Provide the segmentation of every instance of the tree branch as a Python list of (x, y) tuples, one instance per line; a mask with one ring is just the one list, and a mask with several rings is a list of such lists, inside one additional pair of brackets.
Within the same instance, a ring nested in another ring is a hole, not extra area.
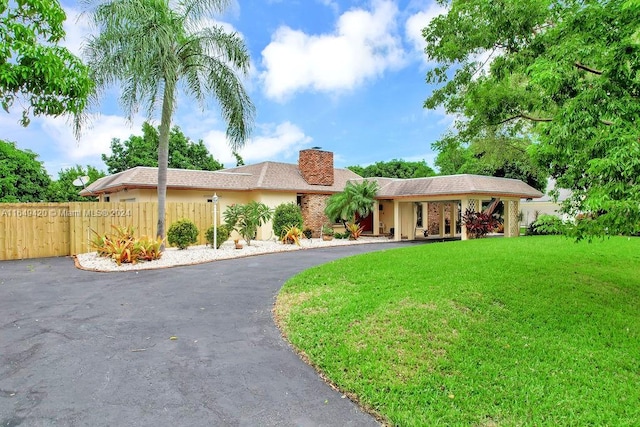
[[(503, 120), (497, 123), (491, 124), (493, 126), (497, 126), (519, 118), (526, 119), (535, 122), (550, 122), (554, 120), (552, 118), (548, 118), (534, 117), (527, 114), (518, 114)], [(600, 119), (600, 122), (608, 126), (612, 126), (614, 123), (608, 120)]]
[(522, 118), (536, 122), (550, 122), (554, 119), (550, 118), (543, 118), (535, 117), (525, 114), (521, 114), (520, 117), (522, 117)]
[(521, 118), (536, 122), (550, 122), (554, 119), (550, 118), (541, 118), (535, 117), (525, 114), (518, 114), (503, 120), (497, 123), (491, 125), (500, 125), (516, 119)]
[(574, 64), (576, 67), (585, 71), (598, 75), (602, 75), (604, 73), (603, 72), (587, 66), (583, 64), (578, 61), (577, 60)]

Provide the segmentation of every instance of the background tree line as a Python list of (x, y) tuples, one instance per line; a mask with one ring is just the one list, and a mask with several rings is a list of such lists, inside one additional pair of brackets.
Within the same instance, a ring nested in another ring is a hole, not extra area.
[[(0, 140), (0, 202), (40, 202), (91, 201), (93, 197), (82, 197), (78, 194), (81, 188), (73, 185), (73, 181), (80, 176), (90, 176), (89, 184), (107, 174), (91, 165), (84, 166), (77, 165), (59, 171), (57, 179), (53, 181), (35, 152), (28, 150), (19, 150), (14, 142)], [(145, 121), (142, 128), (142, 136), (132, 134), (125, 142), (115, 137), (111, 142), (111, 155), (102, 154), (102, 159), (107, 167), (107, 173), (114, 174), (138, 166), (157, 167), (157, 153), (159, 141), (159, 130)], [(215, 160), (202, 141), (194, 142), (182, 132), (177, 125), (171, 129), (169, 141), (169, 168), (204, 170), (218, 170), (223, 168), (222, 164)], [(242, 158), (236, 153), (236, 162), (243, 163)]]

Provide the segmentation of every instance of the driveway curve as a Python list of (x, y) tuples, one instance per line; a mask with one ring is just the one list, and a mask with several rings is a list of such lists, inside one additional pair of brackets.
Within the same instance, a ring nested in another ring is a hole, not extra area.
[(96, 273), (76, 269), (69, 257), (0, 262), (0, 426), (118, 426), (376, 426), (376, 420), (325, 384), (311, 367), (302, 362), (283, 339), (273, 321), (271, 310), (278, 291), (286, 280), (304, 269), (350, 255), (399, 247), (402, 243), (383, 243), (297, 251), (220, 261), (193, 266), (123, 273)]

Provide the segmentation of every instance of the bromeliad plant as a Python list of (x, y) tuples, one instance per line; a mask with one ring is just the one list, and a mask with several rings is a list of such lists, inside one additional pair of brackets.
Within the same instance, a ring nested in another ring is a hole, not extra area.
[(125, 263), (130, 263), (134, 264), (140, 261), (152, 261), (160, 258), (162, 254), (161, 249), (163, 241), (160, 237), (154, 239), (145, 236), (138, 239), (134, 237), (134, 230), (132, 226), (123, 227), (112, 225), (114, 232), (110, 234), (100, 234), (93, 230), (94, 237), (90, 242), (90, 247), (97, 251), (98, 256), (110, 258), (118, 265)]
[(347, 233), (348, 231), (349, 235), (349, 239), (353, 240), (357, 240), (359, 238), (363, 231), (363, 227), (356, 223), (352, 223), (350, 222), (346, 224)]
[(300, 246), (300, 240), (303, 235), (303, 231), (299, 227), (295, 226), (284, 226), (283, 233), (281, 239), (280, 239), (283, 244), (295, 244)]
[(152, 261), (160, 258), (162, 254), (162, 250), (161, 249), (163, 241), (160, 237), (153, 238), (146, 236), (144, 236), (134, 241), (134, 252), (138, 261)]
[(467, 230), (471, 238), (480, 238), (484, 237), (498, 227), (499, 221), (491, 215), (481, 212), (476, 212), (471, 209), (467, 209), (462, 217), (462, 221)]

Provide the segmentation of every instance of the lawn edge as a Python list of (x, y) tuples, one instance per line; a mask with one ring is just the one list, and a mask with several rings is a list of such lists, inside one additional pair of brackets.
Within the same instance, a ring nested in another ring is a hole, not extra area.
[(382, 414), (369, 405), (361, 401), (355, 393), (343, 389), (331, 380), (309, 357), (305, 352), (294, 345), (289, 339), (285, 332), (283, 320), (277, 313), (278, 303), (282, 289), (282, 287), (276, 296), (271, 312), (273, 320), (280, 333), (281, 337), (292, 351), (299, 357), (301, 361), (313, 368), (319, 377), (326, 384), (331, 388), (345, 396), (360, 408), (360, 410), (372, 416), (385, 427), (390, 427), (394, 425)]

